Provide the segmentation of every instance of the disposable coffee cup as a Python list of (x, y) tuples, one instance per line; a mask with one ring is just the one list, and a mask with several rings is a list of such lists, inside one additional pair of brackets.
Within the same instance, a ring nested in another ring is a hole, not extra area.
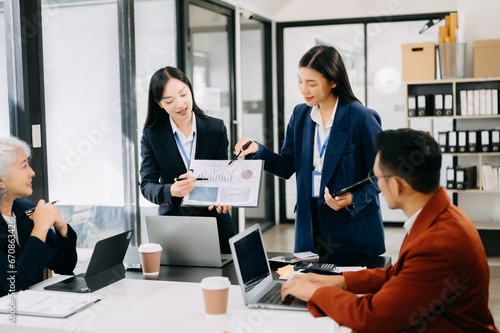
[(218, 315), (226, 313), (227, 309), (229, 286), (230, 288), (230, 280), (226, 277), (215, 276), (205, 278), (201, 281), (201, 285), (203, 293), (206, 313), (212, 315)]
[(144, 243), (146, 244), (141, 244), (138, 250), (140, 254), (143, 274), (148, 275), (159, 275), (162, 248), (161, 245), (154, 243)]

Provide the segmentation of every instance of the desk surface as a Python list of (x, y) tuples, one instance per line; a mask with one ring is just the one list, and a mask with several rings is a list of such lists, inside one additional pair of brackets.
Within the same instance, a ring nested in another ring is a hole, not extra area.
[[(48, 333), (57, 332), (206, 332), (265, 332), (274, 333), (278, 331), (293, 332), (352, 332), (347, 327), (339, 327), (336, 322), (329, 318), (313, 318), (309, 312), (276, 310), (249, 309), (244, 304), (233, 263), (221, 268), (171, 266), (162, 266), (158, 277), (146, 278), (140, 271), (127, 271), (126, 278), (95, 292), (103, 299), (89, 308), (65, 319), (24, 316), (17, 315), (17, 326), (7, 325), (7, 315), (0, 315), (0, 331)], [(227, 313), (219, 316), (205, 315), (202, 294), (199, 283), (205, 276), (228, 276), (232, 284), (230, 288)], [(369, 268), (386, 267), (391, 263), (390, 257), (337, 256), (327, 260), (339, 266), (365, 266)], [(59, 275), (31, 287), (35, 290), (43, 290), (44, 286), (66, 278)], [(268, 253), (269, 257), (280, 255), (290, 255), (285, 253)], [(272, 271), (276, 270), (279, 266), (271, 265)]]
[[(65, 319), (24, 316), (16, 316), (17, 325), (13, 326), (7, 324), (7, 315), (0, 315), (0, 331), (48, 333), (61, 332), (164, 332), (214, 332), (221, 333), (225, 331), (232, 333), (241, 332), (255, 332), (274, 333), (282, 331), (287, 332), (351, 332), (347, 327), (338, 327), (338, 323), (327, 317), (314, 319), (309, 312), (299, 311), (249, 309), (245, 307), (239, 286), (230, 286), (227, 314), (215, 316), (205, 314), (202, 294), (199, 283), (195, 283), (123, 279), (94, 293), (103, 299), (87, 309)], [(56, 276), (34, 286), (30, 289), (41, 290), (46, 285), (62, 279), (67, 276)]]
[[(233, 285), (238, 285), (238, 281), (234, 266), (234, 263), (230, 263), (222, 268), (197, 267), (175, 266), (161, 266), (159, 276), (151, 277), (144, 276), (140, 270), (130, 270), (126, 272), (127, 279), (140, 279), (187, 282), (200, 282), (204, 277), (211, 276), (227, 276)], [(372, 257), (368, 256), (346, 255), (341, 256), (330, 256), (327, 262), (336, 264), (338, 266), (365, 266), (368, 268), (376, 268), (378, 267), (385, 268), (391, 264), (391, 257), (383, 256)], [(278, 278), (278, 274), (274, 272), (282, 265), (272, 263), (271, 268), (274, 280)], [(268, 252), (268, 259), (280, 255), (292, 256), (289, 253)]]

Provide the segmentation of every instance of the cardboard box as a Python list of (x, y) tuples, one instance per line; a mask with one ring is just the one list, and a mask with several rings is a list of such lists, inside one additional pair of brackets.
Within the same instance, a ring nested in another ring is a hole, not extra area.
[(432, 80), (436, 79), (436, 47), (434, 42), (422, 42), (424, 43), (403, 44), (401, 45), (402, 53), (402, 73), (403, 81), (409, 81)]
[(473, 41), (473, 77), (500, 77), (500, 39), (492, 40), (477, 40)]

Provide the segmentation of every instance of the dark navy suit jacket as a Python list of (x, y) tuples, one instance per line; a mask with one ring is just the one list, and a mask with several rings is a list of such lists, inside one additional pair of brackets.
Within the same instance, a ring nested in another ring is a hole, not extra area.
[[(186, 167), (181, 156), (167, 115), (159, 124), (152, 127), (144, 128), (141, 140), (141, 154), (142, 160), (140, 172), (141, 178), (141, 191), (144, 197), (151, 202), (160, 205), (158, 211), (159, 215), (196, 216), (213, 216), (217, 218), (220, 245), (222, 253), (230, 253), (228, 240), (233, 234), (233, 224), (229, 214), (219, 214), (214, 210), (209, 212), (208, 208), (188, 207), (180, 207), (182, 198), (170, 196), (170, 187), (174, 183), (174, 179), (187, 171)], [(222, 120), (209, 117), (201, 117), (196, 114), (196, 148), (195, 159), (228, 160), (228, 141), (226, 128)]]
[[(325, 154), (318, 205), (320, 224), (326, 251), (331, 254), (357, 254), (378, 255), (385, 252), (384, 234), (378, 199), (379, 190), (377, 186), (369, 184), (352, 193), (354, 205), (351, 213), (345, 208), (336, 211), (325, 205), (321, 205), (324, 200), (324, 190), (326, 186), (331, 194), (365, 178), (373, 166), (376, 154), (373, 144), (374, 138), (381, 130), (381, 118), (375, 111), (362, 106), (359, 102), (345, 103), (339, 99), (338, 105)], [(304, 104), (296, 105), (288, 125), (285, 139), (280, 155), (261, 145), (254, 158), (265, 160), (264, 170), (285, 179), (296, 173), (297, 197), (295, 227), (295, 252), (314, 251), (311, 209), (313, 158), (315, 124), (310, 116), (312, 108)]]
[(9, 256), (9, 235), (7, 223), (0, 214), (0, 296), (6, 295), (10, 288), (10, 282), (6, 279), (11, 276), (10, 271), (17, 271), (15, 278), (16, 291), (28, 289), (33, 284), (42, 281), (43, 277), (43, 270), (47, 267), (59, 274), (71, 275), (74, 268), (77, 262), (76, 243), (77, 237), (73, 229), (68, 224), (68, 237), (61, 236), (57, 230), (49, 229), (44, 243), (38, 238), (30, 235), (33, 229), (34, 225), (33, 221), (25, 214), (26, 210), (36, 206), (32, 202), (25, 199), (16, 199), (13, 204), (13, 210), (16, 217), (20, 248), (16, 243), (15, 250), (15, 268), (11, 267), (9, 260), (13, 258)]

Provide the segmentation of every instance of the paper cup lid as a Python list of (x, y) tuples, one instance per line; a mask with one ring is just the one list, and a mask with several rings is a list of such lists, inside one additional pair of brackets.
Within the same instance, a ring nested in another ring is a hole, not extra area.
[(225, 289), (230, 287), (230, 282), (228, 278), (226, 277), (215, 276), (213, 277), (207, 277), (201, 280), (201, 287), (204, 289), (210, 290), (214, 290)]
[(138, 250), (141, 253), (151, 253), (161, 251), (162, 249), (161, 245), (154, 243), (143, 243), (145, 244), (141, 244)]

